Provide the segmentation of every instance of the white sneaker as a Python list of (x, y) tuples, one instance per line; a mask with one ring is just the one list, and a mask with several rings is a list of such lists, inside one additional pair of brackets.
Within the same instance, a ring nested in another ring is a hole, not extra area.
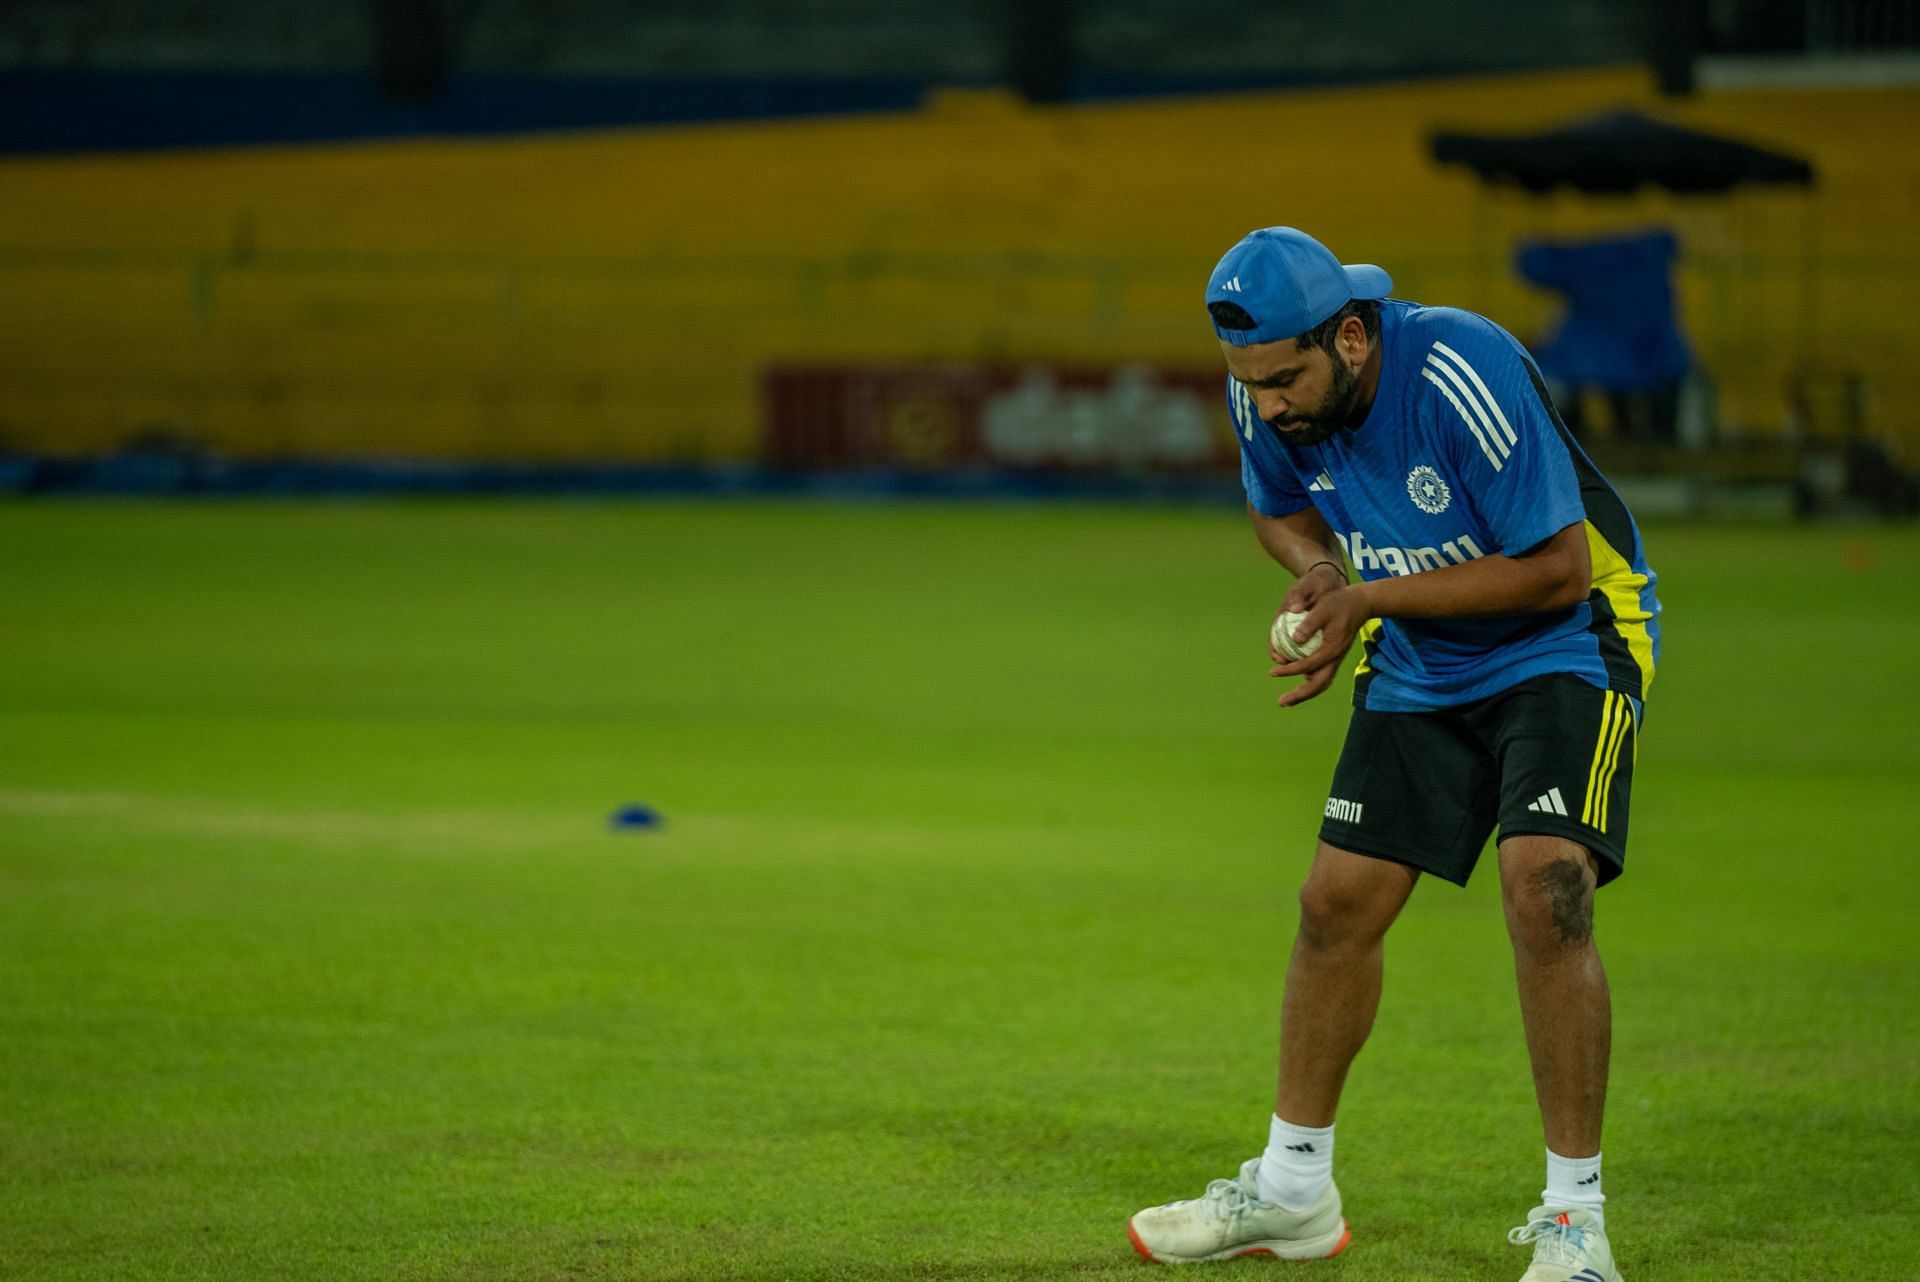
[(1534, 1260), (1519, 1282), (1622, 1282), (1622, 1276), (1615, 1266), (1608, 1239), (1590, 1212), (1584, 1209), (1562, 1210), (1540, 1207), (1530, 1212), (1528, 1224), (1510, 1230), (1508, 1240), (1515, 1245), (1534, 1244)]
[(1260, 1157), (1244, 1162), (1237, 1180), (1215, 1179), (1202, 1197), (1146, 1209), (1129, 1219), (1127, 1229), (1132, 1246), (1144, 1257), (1168, 1264), (1220, 1260), (1255, 1254), (1266, 1254), (1291, 1260), (1333, 1257), (1348, 1245), (1352, 1237), (1341, 1214), (1340, 1194), (1331, 1183), (1314, 1207), (1297, 1213), (1259, 1199), (1256, 1178)]

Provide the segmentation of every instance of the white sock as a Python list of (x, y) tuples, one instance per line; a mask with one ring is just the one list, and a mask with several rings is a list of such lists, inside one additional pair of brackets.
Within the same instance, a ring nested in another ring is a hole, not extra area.
[(1258, 1193), (1261, 1199), (1293, 1211), (1304, 1211), (1314, 1206), (1331, 1182), (1334, 1127), (1316, 1128), (1296, 1127), (1276, 1116), (1271, 1121), (1269, 1141), (1257, 1171)]
[(1601, 1181), (1601, 1154), (1583, 1158), (1563, 1157), (1547, 1149), (1547, 1183), (1542, 1195), (1543, 1205), (1551, 1209), (1587, 1209), (1604, 1232), (1603, 1196)]

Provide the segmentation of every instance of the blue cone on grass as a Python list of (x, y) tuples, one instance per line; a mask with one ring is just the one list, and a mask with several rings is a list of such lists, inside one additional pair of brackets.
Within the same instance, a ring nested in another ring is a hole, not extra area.
[(656, 830), (664, 827), (664, 817), (652, 807), (637, 802), (620, 807), (610, 817), (610, 826), (614, 831), (631, 830)]

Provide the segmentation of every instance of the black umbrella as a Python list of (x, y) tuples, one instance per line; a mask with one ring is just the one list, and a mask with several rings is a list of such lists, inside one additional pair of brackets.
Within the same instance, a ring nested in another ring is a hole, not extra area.
[(1439, 131), (1430, 138), (1431, 153), (1439, 162), (1466, 166), (1490, 183), (1518, 186), (1538, 195), (1565, 185), (1586, 193), (1621, 194), (1649, 185), (1684, 193), (1719, 193), (1743, 184), (1813, 185), (1815, 171), (1804, 159), (1658, 120), (1622, 109), (1587, 117), (1550, 131), (1525, 135), (1486, 135)]

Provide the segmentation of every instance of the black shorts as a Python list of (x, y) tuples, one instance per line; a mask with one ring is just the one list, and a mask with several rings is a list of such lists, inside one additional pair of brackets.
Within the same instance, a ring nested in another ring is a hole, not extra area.
[(1567, 674), (1540, 675), (1476, 702), (1425, 714), (1355, 709), (1328, 798), (1320, 838), (1331, 846), (1408, 865), (1464, 886), (1496, 824), (1501, 836), (1550, 835), (1577, 842), (1595, 855), (1601, 885), (1622, 871), (1628, 826), (1630, 792), (1641, 709), (1638, 700)]

